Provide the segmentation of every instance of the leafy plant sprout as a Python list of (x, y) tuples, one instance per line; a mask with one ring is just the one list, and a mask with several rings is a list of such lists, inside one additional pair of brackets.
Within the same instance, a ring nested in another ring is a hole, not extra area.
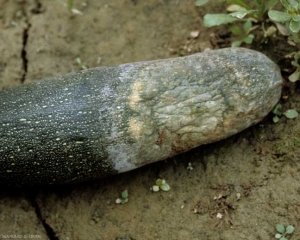
[(124, 204), (128, 202), (129, 201), (128, 199), (128, 195), (129, 195), (127, 190), (124, 190), (121, 194), (121, 198), (117, 198), (115, 202), (118, 204)]
[(281, 3), (285, 10), (284, 12), (275, 10), (269, 10), (268, 13), (269, 18), (275, 22), (279, 23), (283, 23), (288, 31), (289, 31), (289, 39), (299, 44), (300, 40), (299, 36), (300, 26), (300, 4), (299, 0), (280, 0)]
[(170, 190), (170, 186), (169, 185), (166, 181), (165, 179), (157, 179), (156, 181), (156, 185), (155, 185), (150, 189), (154, 192), (158, 192), (160, 190), (164, 191), (168, 191)]
[(284, 112), (282, 112), (282, 106), (281, 104), (277, 104), (272, 111), (274, 115), (273, 120), (274, 123), (277, 123), (282, 115), (283, 115), (287, 118), (289, 119), (293, 119), (297, 117), (298, 116), (298, 112), (297, 111), (293, 109), (289, 109)]
[[(256, 36), (250, 32), (258, 28), (261, 28), (263, 35), (265, 39), (273, 34), (276, 29), (274, 26), (271, 26), (266, 29), (264, 23), (268, 17), (267, 13), (270, 8), (277, 4), (279, 0), (259, 0), (251, 1), (251, 5), (245, 0), (219, 0), (219, 2), (226, 2), (230, 4), (227, 8), (228, 14), (225, 13), (207, 14), (204, 17), (204, 26), (209, 27), (236, 22), (236, 21), (240, 21), (244, 22), (242, 28), (236, 24), (231, 26), (230, 30), (235, 37), (238, 39), (232, 42), (232, 47), (239, 47), (242, 43), (251, 44)], [(209, 1), (202, 0), (197, 0), (196, 3), (197, 6), (201, 6)]]
[[(83, 13), (77, 9), (75, 8), (74, 7), (74, 0), (59, 0), (63, 6), (67, 8), (70, 13), (79, 15), (83, 15)], [(85, 5), (83, 2), (82, 5)]]
[[(245, 22), (241, 29), (238, 25), (234, 25), (229, 29), (233, 34), (239, 38), (231, 43), (233, 47), (239, 47), (242, 43), (251, 44), (256, 36), (250, 32), (258, 28), (262, 30), (264, 38), (262, 42), (266, 42), (267, 38), (274, 35), (277, 31), (284, 36), (288, 36), (289, 40), (295, 43), (300, 43), (300, 0), (257, 0), (253, 1), (239, 0), (219, 0), (219, 2), (226, 2), (230, 4), (227, 8), (228, 14), (224, 13), (208, 14), (204, 15), (204, 26), (209, 27), (236, 22), (239, 21)], [(290, 82), (294, 82), (300, 79), (300, 65), (298, 61), (300, 56), (300, 51), (287, 55), (295, 58), (291, 61), (292, 66), (296, 68), (289, 77)], [(201, 6), (207, 3), (210, 0), (196, 0), (195, 2), (196, 6)], [(279, 3), (283, 6), (284, 11), (273, 10), (272, 8)], [(269, 28), (265, 29), (265, 24), (267, 23), (268, 27)], [(269, 26), (272, 21), (275, 25)]]
[(192, 171), (194, 169), (191, 162), (189, 162), (187, 168), (187, 170)]
[[(279, 0), (284, 8), (284, 11), (270, 10), (268, 11), (268, 15), (270, 19), (276, 23), (278, 29), (281, 33), (289, 36), (288, 39), (296, 43), (300, 43), (300, 4), (299, 0)], [(289, 77), (290, 82), (294, 82), (300, 79), (300, 66), (298, 62), (300, 55), (300, 51), (289, 54), (295, 58), (291, 63), (296, 69)]]
[[(206, 14), (204, 17), (204, 25), (208, 27), (229, 23), (237, 21), (245, 21), (249, 20), (253, 22), (263, 22), (267, 18), (267, 14), (268, 10), (278, 3), (279, 0), (259, 0), (251, 1), (253, 4), (249, 4), (246, 0), (219, 0), (219, 2), (226, 2), (231, 5), (227, 6), (227, 11), (232, 12), (228, 14)], [(195, 1), (197, 6), (202, 6), (209, 1), (199, 1)]]
[(281, 224), (277, 224), (276, 226), (276, 230), (279, 232), (276, 234), (275, 233), (275, 238), (281, 240), (289, 240), (286, 237), (286, 235), (291, 234), (294, 232), (294, 227), (291, 225), (287, 226), (286, 228)]
[(77, 64), (81, 67), (82, 70), (86, 70), (87, 68), (82, 62), (80, 58), (78, 56), (76, 59)]
[(296, 66), (296, 70), (289, 76), (289, 80), (292, 82), (295, 82), (300, 79), (300, 64), (298, 63), (300, 56), (300, 51), (298, 52), (292, 53), (292, 54), (294, 58), (294, 59), (291, 63), (295, 68)]
[(235, 41), (233, 41), (231, 46), (234, 47), (238, 47), (243, 43), (250, 44), (252, 43), (255, 36), (254, 35), (249, 33), (253, 30), (252, 27), (252, 22), (250, 21), (246, 21), (243, 25), (243, 26), (241, 29), (238, 25), (234, 25), (230, 27), (230, 31), (235, 35), (239, 37), (239, 40)]

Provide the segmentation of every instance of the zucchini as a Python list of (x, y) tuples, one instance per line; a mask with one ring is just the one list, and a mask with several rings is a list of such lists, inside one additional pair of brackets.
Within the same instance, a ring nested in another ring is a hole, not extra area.
[(62, 184), (78, 182), (105, 177), (114, 174), (131, 170), (147, 164), (167, 158), (201, 145), (224, 139), (258, 122), (270, 112), (280, 97), (282, 80), (279, 67), (264, 55), (258, 52), (241, 48), (217, 49), (184, 57), (145, 62), (130, 63), (117, 66), (94, 68), (58, 77), (54, 77), (0, 92), (0, 185), (12, 186)]

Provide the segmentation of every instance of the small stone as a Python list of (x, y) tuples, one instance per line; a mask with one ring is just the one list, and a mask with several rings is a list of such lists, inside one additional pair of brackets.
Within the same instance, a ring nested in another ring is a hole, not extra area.
[(200, 31), (194, 31), (190, 32), (190, 37), (194, 38), (194, 39), (199, 37), (200, 33)]

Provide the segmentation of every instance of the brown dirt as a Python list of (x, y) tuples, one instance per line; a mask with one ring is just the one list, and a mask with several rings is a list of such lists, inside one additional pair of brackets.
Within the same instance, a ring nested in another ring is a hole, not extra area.
[[(0, 238), (23, 238), (71, 240), (102, 239), (136, 240), (141, 239), (179, 239), (230, 240), (237, 239), (258, 240), (274, 239), (276, 223), (295, 225), (295, 233), (288, 239), (300, 239), (300, 172), (300, 120), (288, 120), (282, 117), (278, 124), (273, 124), (269, 116), (263, 122), (221, 142), (201, 147), (168, 160), (153, 164), (133, 171), (96, 182), (58, 188), (2, 191), (0, 195)], [(208, 29), (202, 27), (202, 17), (207, 12), (218, 12), (223, 8), (216, 2), (201, 8), (195, 8), (193, 0), (114, 0), (97, 0), (75, 1), (75, 8), (80, 10), (84, 15), (71, 15), (61, 1), (21, 0), (0, 0), (0, 89), (12, 87), (50, 76), (81, 70), (75, 60), (78, 56), (86, 66), (93, 67), (185, 55), (226, 44), (226, 30)], [(293, 84), (285, 87), (283, 95), (288, 96), (288, 100), (282, 100), (284, 109), (292, 108), (300, 110), (299, 88)], [(171, 191), (167, 192), (152, 193), (149, 189), (158, 177), (165, 178), (171, 187)], [(129, 202), (124, 205), (115, 205), (115, 200), (125, 188), (129, 191)], [(271, 41), (261, 49), (271, 56), (279, 56), (271, 53), (278, 42)], [(200, 30), (200, 36), (196, 39), (190, 38), (190, 31)], [(189, 162), (194, 166), (192, 171), (186, 170)], [(222, 214), (222, 219), (217, 218), (217, 214)], [(283, 59), (273, 59), (278, 62)]]

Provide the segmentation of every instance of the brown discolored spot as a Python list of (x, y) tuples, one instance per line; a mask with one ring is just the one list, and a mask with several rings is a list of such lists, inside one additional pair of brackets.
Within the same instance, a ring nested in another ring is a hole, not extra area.
[(188, 143), (190, 142), (182, 141), (182, 138), (181, 140), (182, 135), (177, 135), (172, 143), (172, 149), (174, 153), (174, 154), (183, 152), (188, 151), (192, 147), (194, 147), (189, 145), (193, 145)]
[(159, 137), (158, 135), (158, 138), (155, 143), (157, 145), (160, 147), (161, 147), (163, 143), (166, 138), (166, 130), (164, 129), (160, 129), (158, 133)]

